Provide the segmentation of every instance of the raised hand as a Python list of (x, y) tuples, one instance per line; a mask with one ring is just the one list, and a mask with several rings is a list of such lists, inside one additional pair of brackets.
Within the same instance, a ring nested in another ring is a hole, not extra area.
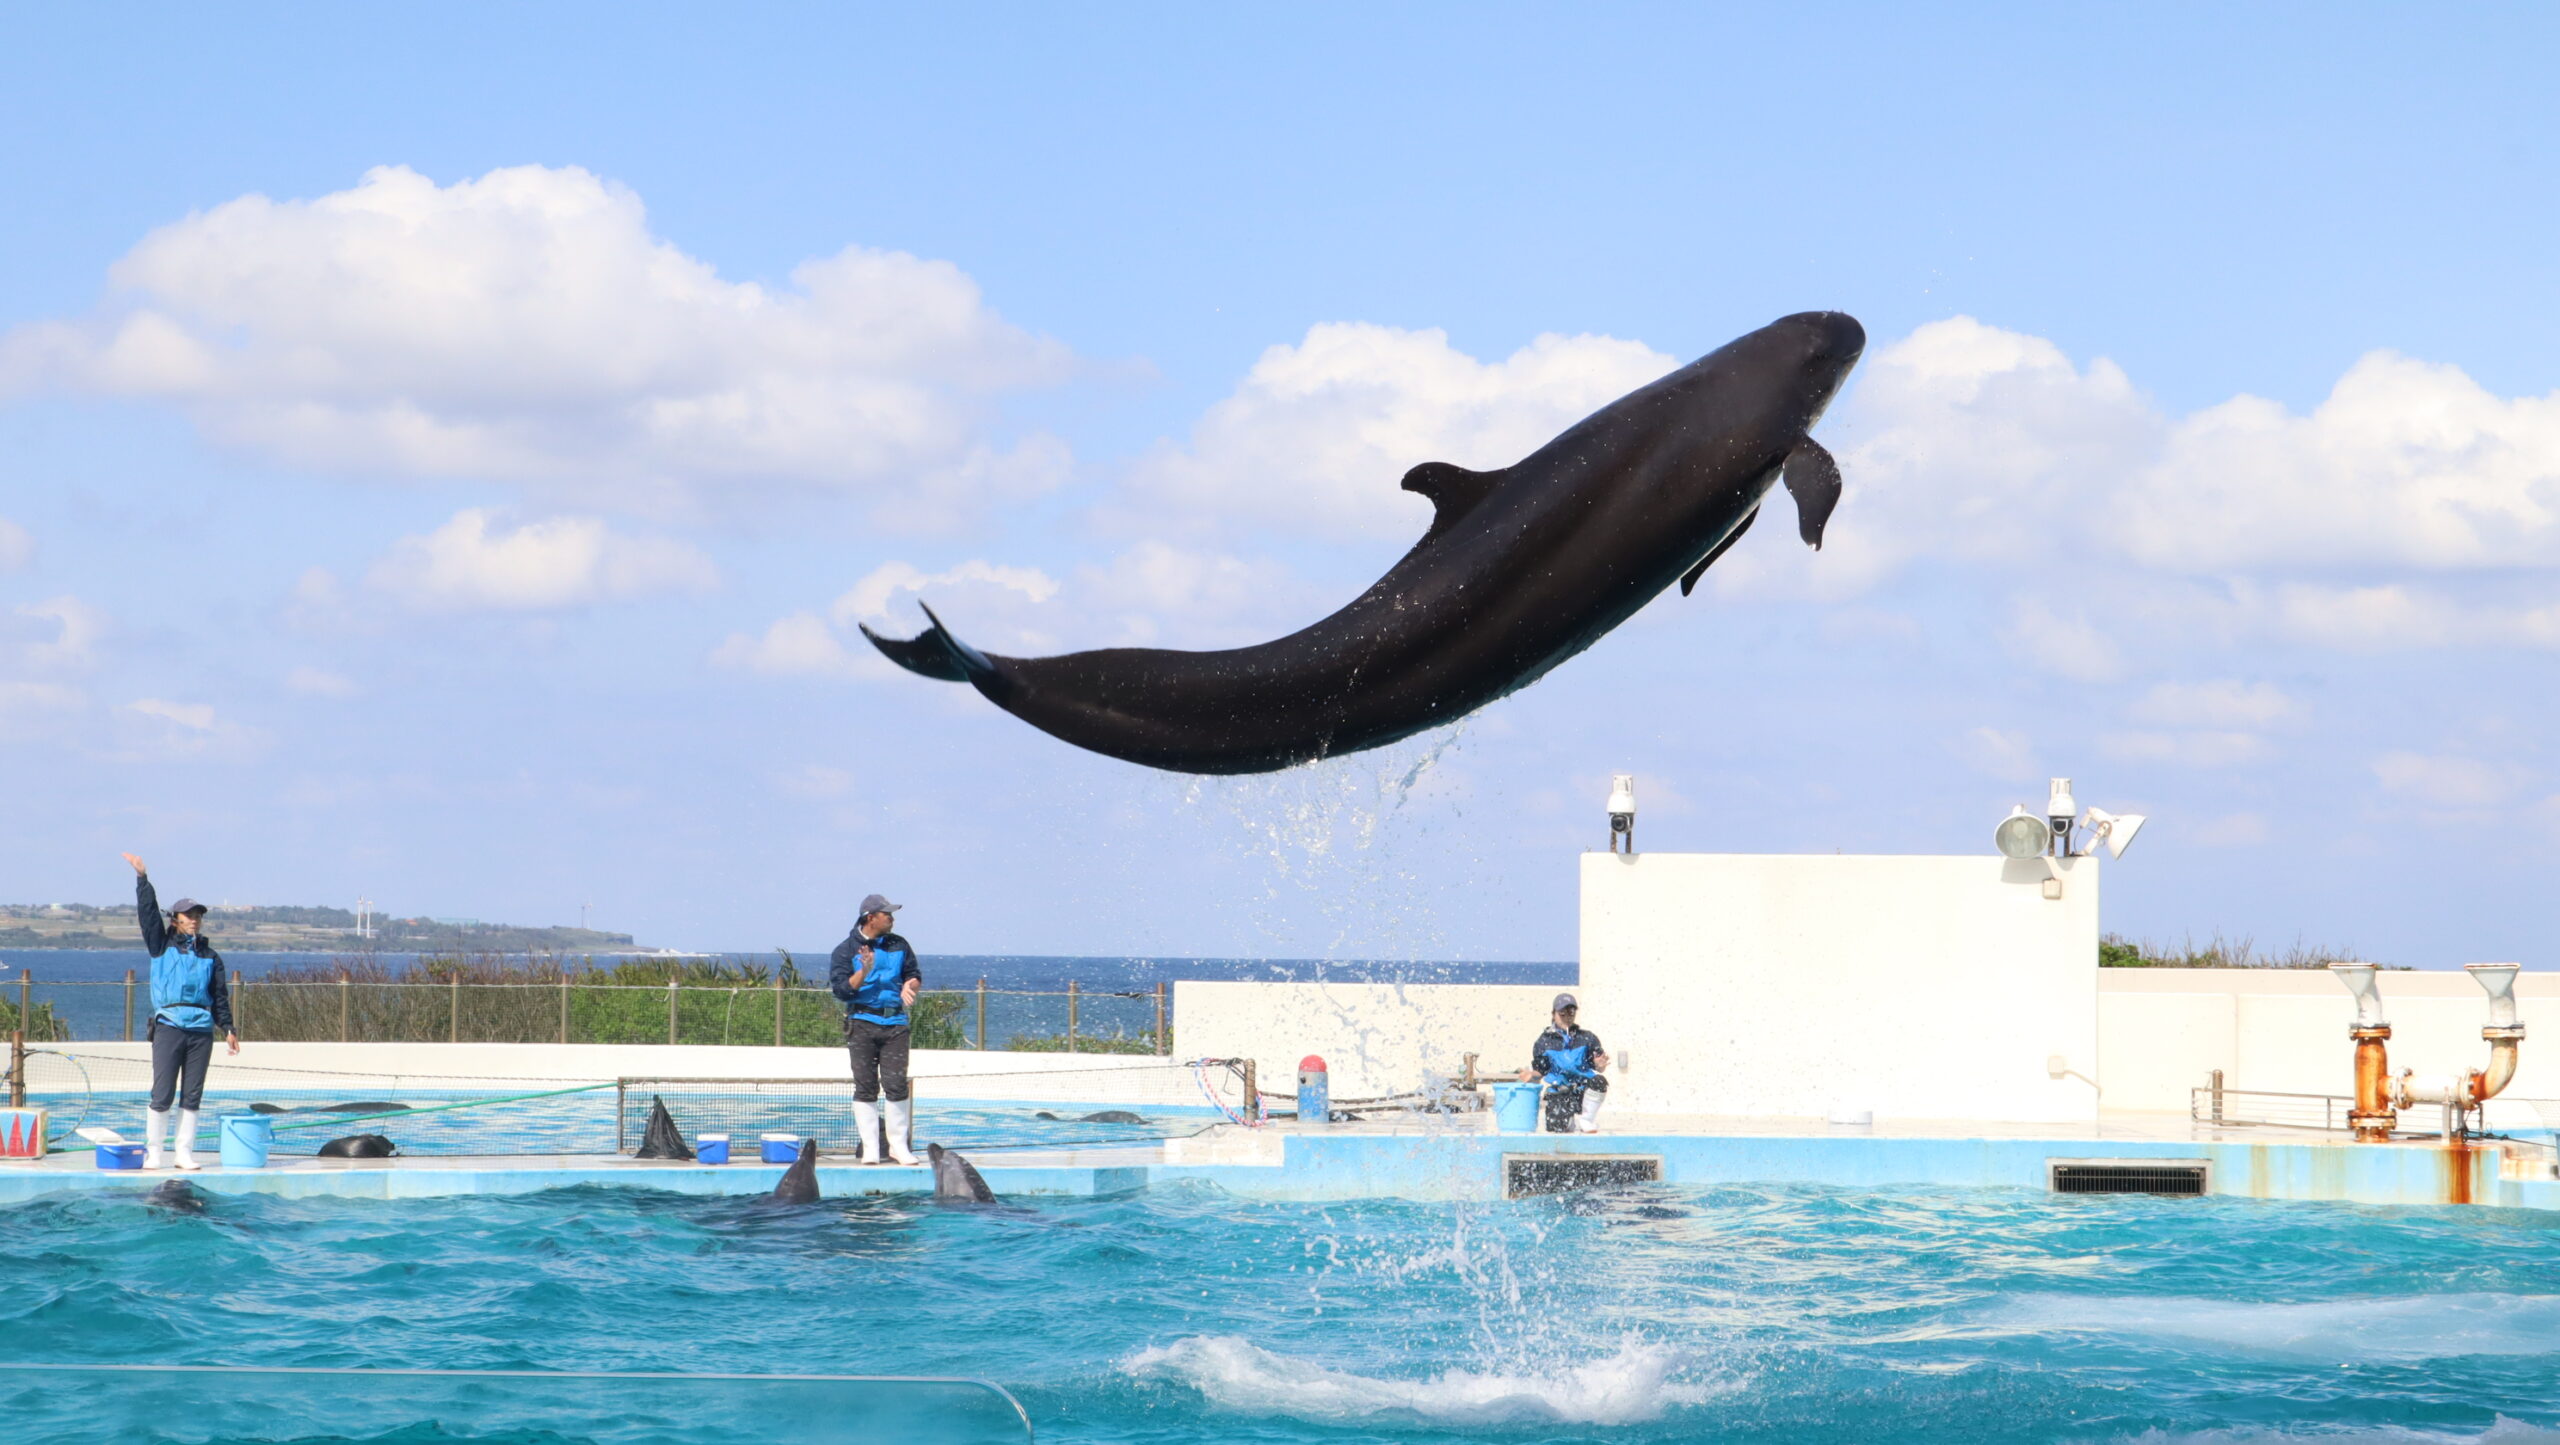
[(147, 869), (143, 860), (129, 851), (121, 855), (126, 862), (130, 865), (138, 876), (147, 876)]

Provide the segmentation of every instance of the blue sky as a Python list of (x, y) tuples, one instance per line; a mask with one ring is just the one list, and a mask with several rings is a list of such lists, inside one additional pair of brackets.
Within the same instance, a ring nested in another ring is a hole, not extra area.
[[(1571, 957), (1574, 866), (1611, 770), (1638, 772), (1654, 848), (1968, 852), (2051, 772), (2156, 821), (2107, 884), (2111, 927), (2345, 944), (2396, 963), (2543, 957), (2543, 880), (2560, 854), (2560, 762), (2544, 738), (2560, 624), (2560, 299), (2547, 10), (1978, 10), (1431, 7), (1065, 13), (450, 7), (267, 19), (0, 15), (0, 439), (0, 895), (110, 898), (126, 847), (190, 893), (548, 921), (595, 920), (676, 947), (813, 946), (871, 889), (901, 895), (925, 950)], [(1690, 600), (1672, 598), (1461, 733), (1304, 773), (1197, 785), (1071, 752), (950, 687), (884, 674), (850, 628), (926, 599), (997, 651), (1248, 642), (1310, 621), (1365, 585), (1421, 527), (1394, 479), (1421, 459), (1502, 465), (1596, 403), (1778, 315), (1819, 305), (1863, 319), (1869, 359), (1822, 431), (1848, 478), (1823, 554), (1755, 533)]]

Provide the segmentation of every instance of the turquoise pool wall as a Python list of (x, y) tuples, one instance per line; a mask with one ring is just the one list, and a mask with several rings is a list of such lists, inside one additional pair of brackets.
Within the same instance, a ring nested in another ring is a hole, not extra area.
[[(999, 1196), (1107, 1195), (1178, 1179), (1198, 1179), (1242, 1195), (1283, 1200), (1498, 1198), (1504, 1154), (1627, 1154), (1659, 1157), (1666, 1182), (2046, 1188), (2048, 1162), (2057, 1159), (2204, 1159), (2212, 1164), (2211, 1193), (2245, 1197), (2406, 1205), (2459, 1203), (2560, 1210), (2560, 1180), (2510, 1177), (2494, 1144), (2457, 1152), (2421, 1144), (2371, 1146), (2295, 1141), (2197, 1143), (2108, 1139), (1919, 1138), (1854, 1135), (1609, 1135), (1585, 1137), (1456, 1133), (1284, 1133), (1279, 1163), (1163, 1163), (1156, 1151), (1119, 1151), (1106, 1163), (977, 1161)], [(455, 1162), (423, 1159), (238, 1171), (210, 1168), (188, 1177), (207, 1192), (319, 1196), (401, 1197), (524, 1192), (586, 1184), (623, 1185), (702, 1195), (747, 1195), (770, 1191), (782, 1173), (778, 1166), (653, 1164), (568, 1158)], [(0, 1202), (16, 1202), (67, 1191), (135, 1189), (175, 1176), (97, 1171), (60, 1157), (45, 1164), (0, 1166)], [(928, 1192), (932, 1178), (922, 1167), (822, 1165), (820, 1185), (830, 1197)]]

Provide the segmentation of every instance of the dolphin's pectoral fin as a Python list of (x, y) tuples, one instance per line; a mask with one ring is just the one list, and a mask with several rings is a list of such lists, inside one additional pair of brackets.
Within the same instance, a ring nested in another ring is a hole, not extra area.
[(1698, 581), (1709, 567), (1738, 541), (1756, 519), (1759, 509), (1756, 505), (1730, 533), (1684, 575), (1681, 580), (1681, 592), (1683, 596), (1689, 595)]
[(1401, 482), (1402, 488), (1429, 498), (1435, 506), (1435, 519), (1424, 540), (1436, 535), (1465, 515), (1497, 486), (1504, 477), (1505, 472), (1477, 472), (1444, 462), (1427, 462), (1410, 469)]
[(857, 624), (861, 633), (879, 652), (902, 668), (925, 677), (951, 682), (967, 682), (967, 673), (955, 662), (939, 638), (930, 630), (912, 639), (892, 639), (874, 632), (867, 625)]
[(1800, 441), (1784, 461), (1783, 481), (1798, 505), (1800, 537), (1819, 551), (1826, 522), (1841, 496), (1842, 480), (1837, 463), (1828, 451), (1808, 437)]

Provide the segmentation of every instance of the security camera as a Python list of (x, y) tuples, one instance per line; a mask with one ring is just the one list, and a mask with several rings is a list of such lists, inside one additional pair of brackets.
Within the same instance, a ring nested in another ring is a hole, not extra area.
[(1613, 776), (1611, 789), (1606, 806), (1611, 826), (1611, 849), (1613, 853), (1623, 850), (1632, 856), (1633, 850), (1632, 832), (1636, 809), (1633, 775), (1617, 774)]
[(2050, 796), (2046, 809), (2046, 817), (2057, 844), (2055, 851), (2058, 856), (2071, 856), (2071, 833), (2079, 810), (2072, 792), (2072, 781), (2068, 778), (2053, 778), (2051, 782)]

